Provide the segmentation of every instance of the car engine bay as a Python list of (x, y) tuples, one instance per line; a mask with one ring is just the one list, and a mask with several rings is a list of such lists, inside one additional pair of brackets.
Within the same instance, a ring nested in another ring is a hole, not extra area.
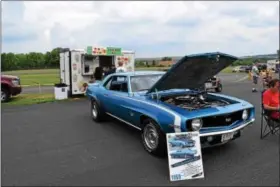
[(172, 96), (168, 96), (162, 97), (159, 99), (163, 102), (174, 105), (181, 108), (191, 111), (200, 109), (213, 107), (224, 106), (231, 104), (230, 102), (220, 99), (214, 99), (210, 97), (206, 94), (186, 94), (188, 95)]

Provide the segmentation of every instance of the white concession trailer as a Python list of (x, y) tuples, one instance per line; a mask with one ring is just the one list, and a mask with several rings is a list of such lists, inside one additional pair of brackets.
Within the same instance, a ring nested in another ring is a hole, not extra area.
[(96, 67), (109, 67), (113, 66), (118, 67), (118, 62), (122, 61), (124, 65), (128, 71), (134, 71), (135, 63), (135, 51), (125, 51), (120, 48), (110, 47), (97, 47), (87, 46), (86, 50), (80, 49), (76, 49), (72, 50), (68, 49), (62, 49), (60, 53), (60, 78), (62, 83), (67, 85), (68, 95), (70, 96), (84, 94), (84, 86), (83, 88), (84, 83), (89, 83), (89, 82), (94, 74)]

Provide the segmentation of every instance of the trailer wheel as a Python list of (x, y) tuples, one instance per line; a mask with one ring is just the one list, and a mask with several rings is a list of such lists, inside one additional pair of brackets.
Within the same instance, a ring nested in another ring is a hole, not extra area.
[(101, 109), (100, 105), (98, 103), (95, 99), (92, 99), (91, 102), (91, 108), (90, 113), (91, 111), (91, 116), (92, 120), (96, 122), (100, 122), (104, 120), (105, 118), (105, 114)]

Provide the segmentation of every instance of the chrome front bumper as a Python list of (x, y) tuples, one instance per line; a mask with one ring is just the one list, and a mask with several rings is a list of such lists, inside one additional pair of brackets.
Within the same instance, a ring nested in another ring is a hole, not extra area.
[[(236, 128), (224, 131), (215, 132), (207, 133), (200, 134), (201, 146), (202, 149), (212, 147), (220, 146), (236, 139), (240, 137), (243, 129), (244, 129), (248, 126), (252, 124), (255, 120), (256, 119), (253, 119), (249, 121), (240, 126), (236, 127)], [(222, 134), (233, 133), (233, 137), (230, 139), (226, 141), (222, 141)]]
[(254, 118), (249, 121), (245, 123), (244, 124), (237, 127), (233, 129), (222, 131), (214, 132), (206, 133), (202, 133), (201, 132), (200, 137), (213, 136), (220, 135), (224, 134), (231, 133), (241, 130), (247, 126), (252, 124), (255, 120)]

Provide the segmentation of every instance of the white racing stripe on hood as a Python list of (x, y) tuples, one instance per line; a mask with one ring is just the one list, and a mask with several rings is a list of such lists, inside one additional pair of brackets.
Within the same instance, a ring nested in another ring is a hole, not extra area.
[(122, 95), (113, 94), (113, 95), (124, 98), (136, 101), (150, 105), (158, 108), (165, 111), (165, 112), (169, 113), (174, 116), (174, 124), (171, 125), (174, 125), (174, 130), (177, 134), (177, 132), (181, 132), (181, 119), (180, 115), (173, 111), (166, 108), (162, 106), (157, 105), (152, 103), (141, 100), (136, 99), (128, 97), (120, 96)]

